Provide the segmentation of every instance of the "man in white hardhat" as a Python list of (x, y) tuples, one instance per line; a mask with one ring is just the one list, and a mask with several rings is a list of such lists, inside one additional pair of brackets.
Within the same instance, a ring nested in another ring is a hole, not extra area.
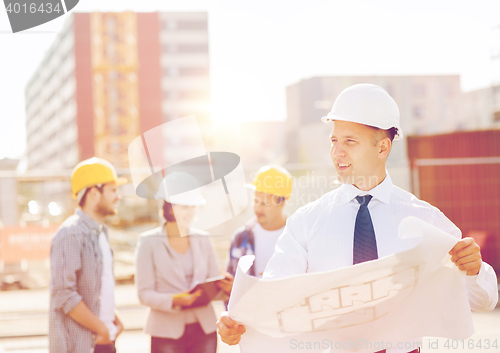
[(113, 264), (112, 255), (108, 240), (108, 231), (104, 223), (106, 217), (117, 213), (116, 204), (119, 200), (118, 186), (127, 182), (126, 178), (118, 178), (114, 167), (106, 160), (96, 157), (83, 161), (74, 168), (71, 177), (72, 194), (80, 207), (59, 228), (53, 238), (51, 248), (51, 289), (49, 323), (49, 353), (72, 353), (85, 352), (106, 353), (116, 352), (114, 342), (123, 329), (123, 325), (115, 313)]
[[(404, 242), (397, 236), (399, 222), (407, 216), (415, 216), (460, 239), (461, 231), (436, 208), (393, 185), (391, 179), (386, 170), (386, 162), (392, 147), (393, 140), (401, 139), (402, 135), (397, 104), (383, 88), (370, 84), (357, 84), (346, 89), (338, 96), (330, 113), (322, 119), (324, 123), (333, 122), (330, 153), (341, 187), (326, 194), (316, 201), (301, 208), (289, 218), (283, 234), (277, 242), (276, 249), (265, 270), (263, 278), (280, 278), (292, 275), (337, 269), (372, 260), (406, 250)], [(498, 300), (496, 277), (492, 267), (482, 261), (479, 247), (472, 238), (463, 238), (450, 251), (451, 258), (458, 268), (467, 274), (466, 285), (471, 310), (488, 311), (494, 308)], [(237, 344), (245, 330), (244, 325), (240, 325), (224, 314), (218, 322), (219, 333), (223, 341), (229, 344)], [(412, 352), (419, 352), (422, 338), (416, 338), (400, 347), (412, 347)], [(392, 353), (408, 352), (408, 349), (386, 349)]]

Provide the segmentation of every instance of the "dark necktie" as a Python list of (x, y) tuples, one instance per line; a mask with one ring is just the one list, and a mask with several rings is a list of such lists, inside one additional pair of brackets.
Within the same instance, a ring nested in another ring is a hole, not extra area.
[(360, 205), (356, 218), (354, 234), (353, 257), (353, 264), (361, 263), (367, 261), (378, 259), (377, 247), (375, 234), (370, 214), (367, 206), (373, 196), (367, 195), (365, 196), (357, 196), (356, 199)]

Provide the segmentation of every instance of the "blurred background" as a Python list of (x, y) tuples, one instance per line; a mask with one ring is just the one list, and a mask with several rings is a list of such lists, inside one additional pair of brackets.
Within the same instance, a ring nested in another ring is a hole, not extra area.
[[(71, 197), (69, 181), (71, 170), (79, 161), (95, 156), (110, 160), (121, 175), (130, 178), (128, 147), (134, 138), (163, 123), (194, 114), (201, 129), (206, 150), (238, 153), (248, 181), (261, 166), (278, 163), (288, 169), (295, 178), (294, 190), (286, 211), (290, 213), (338, 186), (328, 151), (330, 127), (319, 120), (329, 112), (338, 93), (355, 83), (372, 83), (384, 87), (399, 105), (404, 140), (395, 143), (387, 167), (395, 184), (438, 207), (468, 236), (473, 236), (482, 248), (483, 258), (500, 271), (500, 4), (497, 0), (459, 1), (344, 0), (274, 1), (111, 1), (81, 0), (72, 12), (40, 26), (12, 35), (6, 12), (0, 10), (0, 258), (0, 312), (0, 350), (46, 352), (50, 238), (60, 223), (75, 211), (76, 203)], [(124, 314), (130, 342), (124, 336), (123, 351), (139, 352), (150, 343), (139, 333), (146, 313), (135, 298), (133, 256), (139, 233), (159, 225), (158, 202), (137, 197), (132, 184), (122, 186), (119, 213), (108, 220), (114, 254), (118, 304)], [(230, 221), (208, 230), (212, 235), (222, 270), (232, 232), (253, 216), (251, 205)]]

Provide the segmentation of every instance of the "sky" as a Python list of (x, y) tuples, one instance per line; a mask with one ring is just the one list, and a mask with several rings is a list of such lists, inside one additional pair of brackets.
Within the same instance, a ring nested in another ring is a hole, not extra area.
[[(395, 0), (176, 0), (151, 1), (81, 0), (72, 12), (113, 11), (131, 10), (139, 12), (162, 11), (208, 11), (209, 26), (212, 114), (213, 121), (219, 124), (251, 120), (284, 120), (286, 116), (285, 87), (310, 77), (339, 75), (460, 74), (463, 91), (489, 86), (495, 80), (500, 80), (500, 65), (491, 60), (492, 53), (500, 48), (500, 0), (421, 0), (417, 1)], [(22, 158), (26, 147), (24, 96), (25, 87), (68, 15), (23, 32), (12, 34), (6, 11), (0, 3), (0, 158)]]

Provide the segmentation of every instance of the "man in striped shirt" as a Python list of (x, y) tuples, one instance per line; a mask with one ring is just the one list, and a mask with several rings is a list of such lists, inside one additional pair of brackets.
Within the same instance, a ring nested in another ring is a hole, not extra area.
[(71, 217), (64, 221), (53, 238), (51, 248), (51, 289), (49, 323), (49, 352), (54, 353), (112, 353), (116, 352), (114, 342), (123, 329), (123, 325), (115, 313), (112, 253), (108, 241), (108, 232), (104, 223), (105, 217), (117, 213), (116, 204), (120, 198), (117, 189), (118, 185), (124, 184), (127, 179), (117, 178), (115, 169), (108, 161), (98, 158), (92, 158), (79, 163), (73, 170), (71, 180), (73, 195), (78, 201), (79, 207)]

